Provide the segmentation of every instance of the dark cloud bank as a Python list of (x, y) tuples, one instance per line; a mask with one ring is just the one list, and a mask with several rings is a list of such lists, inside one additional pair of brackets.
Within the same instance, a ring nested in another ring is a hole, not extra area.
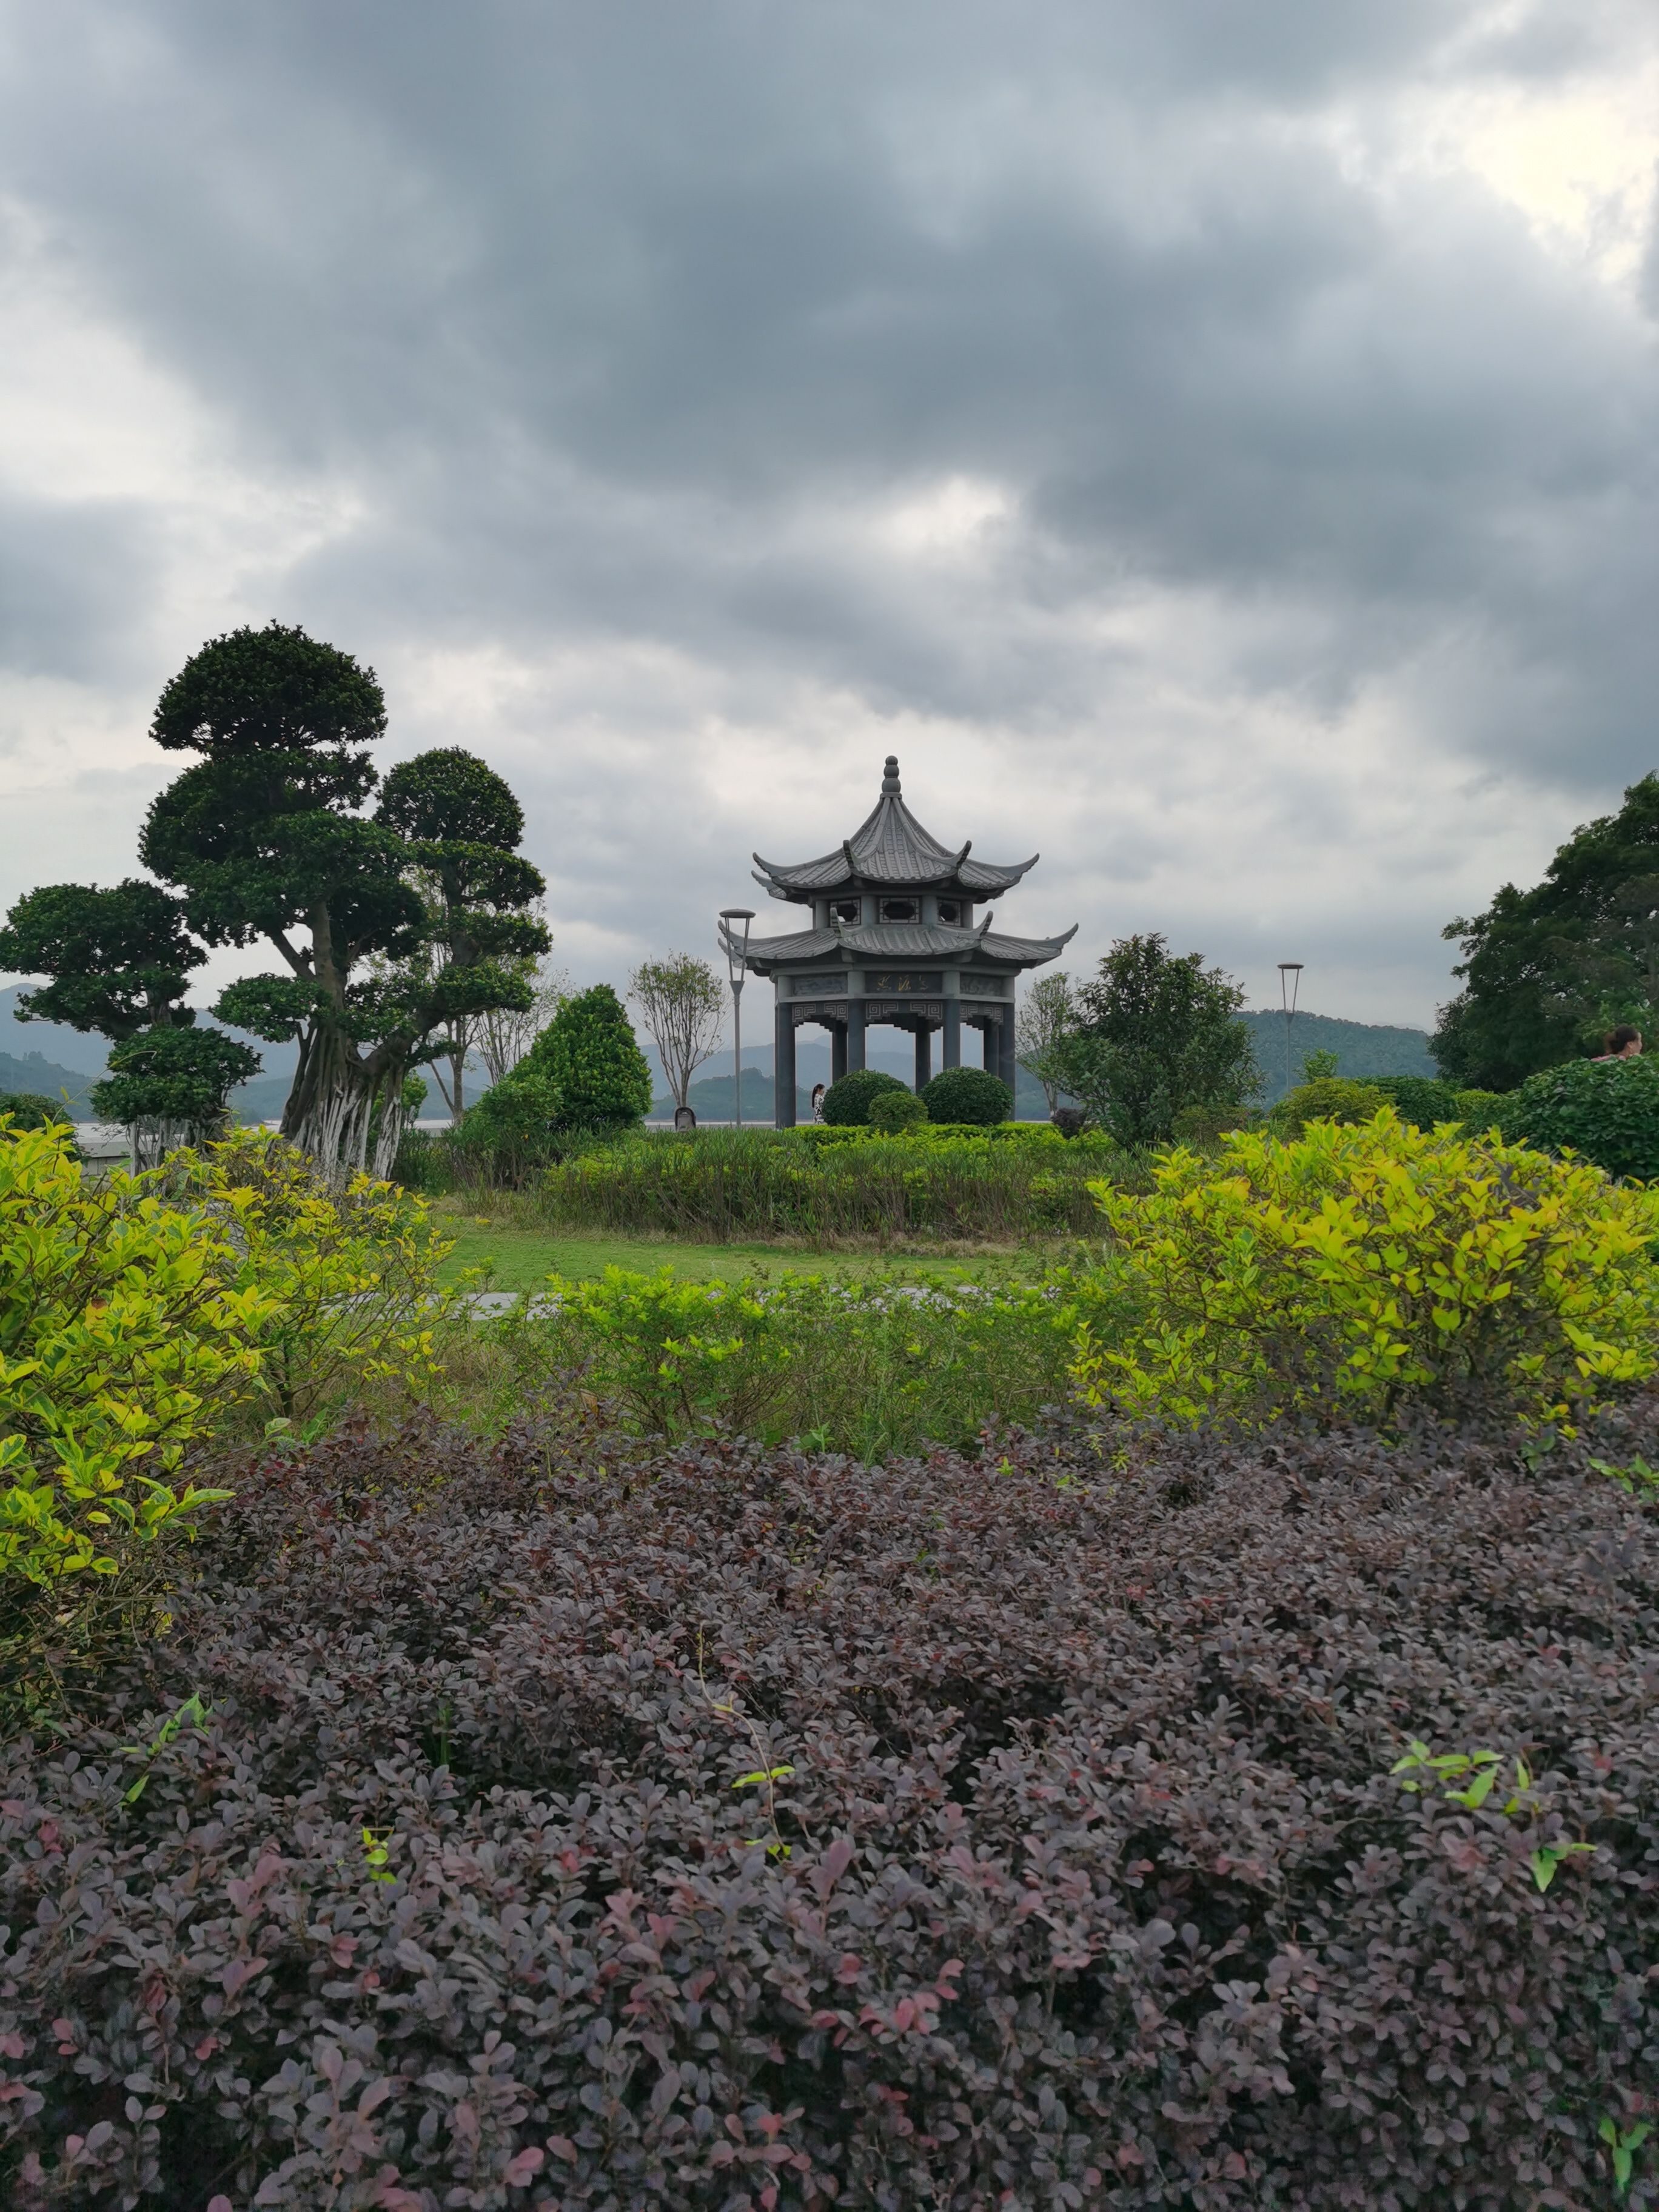
[[(119, 872), (130, 799), (166, 777), (141, 744), (147, 703), (200, 638), (239, 619), (299, 618), (381, 669), (403, 750), (445, 737), (477, 744), (524, 788), (565, 955), (596, 976), (665, 943), (707, 945), (709, 908), (744, 891), (747, 852), (822, 848), (860, 818), (890, 742), (940, 834), (1047, 854), (1018, 918), (1084, 925), (1082, 947), (1150, 926), (1225, 959), (1260, 993), (1292, 951), (1329, 1011), (1425, 1020), (1445, 986), (1438, 923), (1547, 851), (1656, 760), (1655, 300), (1646, 167), (1564, 228), (1523, 154), (1539, 113), (1626, 99), (1657, 50), (1644, 9), (1344, 4), (826, 5), (234, 4), (1, 7), (0, 155), (14, 311), (44, 321), (82, 460), (70, 484), (20, 462), (0, 488), (0, 761), (28, 835), (5, 855), (7, 897), (43, 872)], [(179, 462), (139, 483), (120, 454), (143, 441), (163, 387)], [(143, 368), (77, 395), (76, 368), (100, 333)]]

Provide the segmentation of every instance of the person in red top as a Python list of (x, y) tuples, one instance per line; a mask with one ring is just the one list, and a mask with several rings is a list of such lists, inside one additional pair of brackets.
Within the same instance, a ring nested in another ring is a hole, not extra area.
[(1609, 1032), (1605, 1041), (1605, 1051), (1595, 1058), (1597, 1064), (1604, 1061), (1628, 1059), (1642, 1055), (1643, 1045), (1640, 1032), (1632, 1024), (1621, 1024)]

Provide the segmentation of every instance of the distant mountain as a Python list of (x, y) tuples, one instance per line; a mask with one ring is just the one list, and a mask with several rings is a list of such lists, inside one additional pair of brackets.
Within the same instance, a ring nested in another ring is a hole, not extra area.
[(0, 989), (0, 1054), (20, 1058), (43, 1054), (59, 1067), (73, 1071), (77, 1080), (94, 1079), (106, 1070), (108, 1045), (103, 1038), (76, 1030), (67, 1025), (41, 1021), (20, 1021), (15, 1011), (16, 999), (33, 987), (25, 982)]
[[(1356, 1079), (1381, 1075), (1436, 1077), (1439, 1072), (1430, 1051), (1429, 1034), (1417, 1029), (1369, 1024), (1298, 1011), (1289, 1027), (1291, 1083), (1298, 1082), (1304, 1056), (1318, 1049), (1337, 1054), (1339, 1075)], [(1255, 1039), (1256, 1056), (1266, 1082), (1260, 1103), (1267, 1106), (1285, 1094), (1285, 1020), (1281, 1012), (1261, 1009), (1239, 1017)]]
[(86, 1121), (94, 1118), (87, 1093), (95, 1077), (49, 1060), (38, 1050), (21, 1054), (0, 1050), (0, 1092), (27, 1092), (42, 1096), (63, 1106), (75, 1121)]

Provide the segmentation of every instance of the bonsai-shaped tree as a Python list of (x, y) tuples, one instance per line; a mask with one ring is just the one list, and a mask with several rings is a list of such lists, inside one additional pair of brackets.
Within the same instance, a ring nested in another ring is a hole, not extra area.
[(401, 969), (404, 1002), (412, 1024), (426, 1035), (435, 1023), (445, 1033), (412, 1056), (430, 1062), (447, 1059), (451, 1073), (448, 1103), (457, 1121), (465, 1109), (464, 1073), (467, 1052), (482, 1023), (491, 1015), (515, 1016), (532, 1010), (537, 995), (536, 963), (552, 943), (544, 922), (530, 911), (545, 888), (541, 874), (514, 851), (523, 835), (523, 811), (507, 783), (483, 763), (459, 747), (431, 750), (392, 769), (385, 781), (375, 817), (404, 838), (426, 915), (422, 946)]
[[(93, 1086), (89, 1097), (96, 1115), (144, 1132), (158, 1156), (179, 1144), (198, 1142), (223, 1134), (229, 1091), (259, 1071), (259, 1054), (208, 1024), (199, 1028), (161, 1027), (144, 1031), (115, 1046), (109, 1055), (109, 1073)], [(141, 1141), (135, 1161), (137, 1166), (149, 1146)]]
[(686, 1108), (690, 1085), (697, 1067), (711, 1058), (718, 1044), (724, 1000), (723, 989), (708, 963), (693, 955), (671, 952), (665, 960), (643, 962), (631, 977), (630, 994), (640, 1006), (646, 1025), (658, 1049), (677, 1109)]
[(220, 1016), (270, 1040), (297, 1039), (300, 1055), (281, 1128), (332, 1180), (344, 1180), (365, 1164), (374, 1106), (380, 1102), (374, 1170), (387, 1170), (401, 1129), (404, 1078), (450, 1014), (520, 997), (525, 985), (500, 959), (544, 949), (546, 933), (516, 913), (544, 888), (538, 873), (513, 854), (523, 817), (506, 786), (473, 757), (446, 748), (395, 770), (379, 817), (360, 812), (379, 779), (363, 750), (386, 732), (385, 700), (373, 672), (338, 649), (274, 622), (261, 632), (245, 628), (206, 644), (165, 689), (151, 726), (158, 744), (204, 756), (153, 802), (141, 839), (141, 857), (157, 875), (182, 888), (191, 927), (210, 945), (270, 944), (287, 972), (243, 979), (221, 995)]
[(211, 1026), (198, 1026), (195, 1011), (183, 1002), (189, 976), (208, 957), (187, 932), (185, 903), (150, 882), (130, 878), (111, 889), (70, 884), (40, 887), (15, 904), (0, 934), (0, 967), (48, 975), (48, 983), (18, 998), (19, 1019), (52, 1019), (111, 1040), (110, 1073), (91, 1093), (94, 1111), (126, 1125), (131, 1133), (134, 1167), (167, 1145), (218, 1134), (225, 1121), (229, 1090), (259, 1071), (258, 1055)]
[(19, 996), (15, 1003), (18, 1020), (50, 1019), (121, 1043), (148, 1029), (192, 1026), (196, 1013), (183, 1003), (191, 971), (203, 965), (208, 955), (190, 936), (183, 902), (150, 882), (130, 878), (112, 889), (65, 883), (39, 888), (15, 902), (0, 932), (0, 967), (25, 974), (46, 974), (47, 984)]

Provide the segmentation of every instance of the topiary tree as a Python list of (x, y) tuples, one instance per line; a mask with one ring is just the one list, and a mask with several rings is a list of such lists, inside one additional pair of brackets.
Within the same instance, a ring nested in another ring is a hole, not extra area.
[(19, 998), (20, 1019), (56, 1019), (111, 1040), (110, 1073), (92, 1092), (94, 1110), (130, 1128), (135, 1170), (149, 1154), (222, 1130), (229, 1089), (259, 1072), (259, 1055), (209, 1025), (198, 1026), (195, 1010), (182, 1003), (190, 972), (204, 963), (206, 953), (188, 934), (185, 902), (143, 879), (127, 879), (112, 889), (72, 884), (41, 887), (15, 903), (0, 935), (0, 965), (51, 976), (51, 982)]
[(1535, 1073), (1501, 1102), (1504, 1138), (1559, 1153), (1570, 1150), (1616, 1177), (1647, 1182), (1659, 1178), (1659, 1060), (1639, 1057), (1629, 1060), (1571, 1062)]
[(921, 1095), (930, 1121), (935, 1123), (988, 1126), (1008, 1120), (1012, 1115), (1015, 1101), (1008, 1085), (987, 1070), (960, 1066), (940, 1071), (924, 1088)]
[(902, 1092), (909, 1096), (907, 1086), (886, 1072), (866, 1069), (853, 1071), (831, 1085), (825, 1093), (822, 1109), (823, 1123), (833, 1126), (860, 1127), (869, 1126), (872, 1104), (877, 1097), (885, 1092)]
[(611, 986), (600, 983), (565, 1004), (507, 1082), (535, 1078), (550, 1084), (557, 1095), (557, 1127), (605, 1135), (638, 1124), (651, 1108), (653, 1088), (649, 1068), (620, 1000)]
[(897, 1135), (915, 1127), (927, 1126), (929, 1120), (928, 1110), (921, 1097), (900, 1087), (891, 1091), (884, 1091), (875, 1095), (869, 1111), (869, 1125), (883, 1134)]
[(159, 745), (204, 755), (153, 803), (141, 839), (141, 856), (158, 876), (181, 887), (191, 926), (211, 945), (270, 944), (287, 972), (245, 979), (222, 994), (217, 1012), (262, 1037), (298, 1041), (298, 1067), (283, 1117), (283, 1132), (336, 1182), (364, 1164), (374, 1104), (383, 1101), (376, 1170), (390, 1167), (404, 1076), (414, 1061), (448, 1051), (451, 1041), (428, 1043), (450, 1018), (497, 1002), (522, 1003), (529, 986), (510, 963), (546, 948), (545, 932), (520, 911), (544, 888), (538, 873), (514, 854), (523, 815), (502, 780), (460, 749), (441, 748), (392, 772), (374, 819), (360, 812), (379, 780), (364, 749), (386, 733), (386, 705), (377, 679), (349, 654), (276, 623), (211, 640), (165, 689), (151, 726)]
[(14, 904), (0, 933), (0, 969), (50, 977), (49, 983), (20, 995), (15, 1006), (18, 1020), (47, 1019), (121, 1042), (149, 1029), (192, 1026), (196, 1013), (183, 1003), (190, 973), (204, 964), (208, 955), (189, 933), (184, 902), (152, 883), (130, 878), (112, 888), (68, 884), (40, 887)]
[(126, 1125), (133, 1133), (135, 1170), (151, 1152), (158, 1157), (176, 1145), (198, 1143), (222, 1136), (228, 1118), (227, 1101), (229, 1091), (259, 1071), (258, 1054), (209, 1025), (202, 1028), (160, 1028), (139, 1033), (112, 1049), (108, 1073), (91, 1088), (90, 1103), (98, 1115)]
[(523, 810), (507, 784), (477, 757), (453, 747), (434, 749), (394, 768), (386, 777), (375, 818), (404, 836), (426, 914), (424, 943), (391, 975), (402, 987), (404, 1019), (411, 1034), (428, 1038), (410, 1058), (449, 1063), (451, 1115), (458, 1121), (464, 1109), (464, 1071), (467, 1052), (482, 1024), (493, 1014), (510, 1018), (532, 1010), (539, 990), (535, 963), (550, 947), (550, 933), (532, 907), (545, 887), (541, 874), (514, 850), (523, 836)]

